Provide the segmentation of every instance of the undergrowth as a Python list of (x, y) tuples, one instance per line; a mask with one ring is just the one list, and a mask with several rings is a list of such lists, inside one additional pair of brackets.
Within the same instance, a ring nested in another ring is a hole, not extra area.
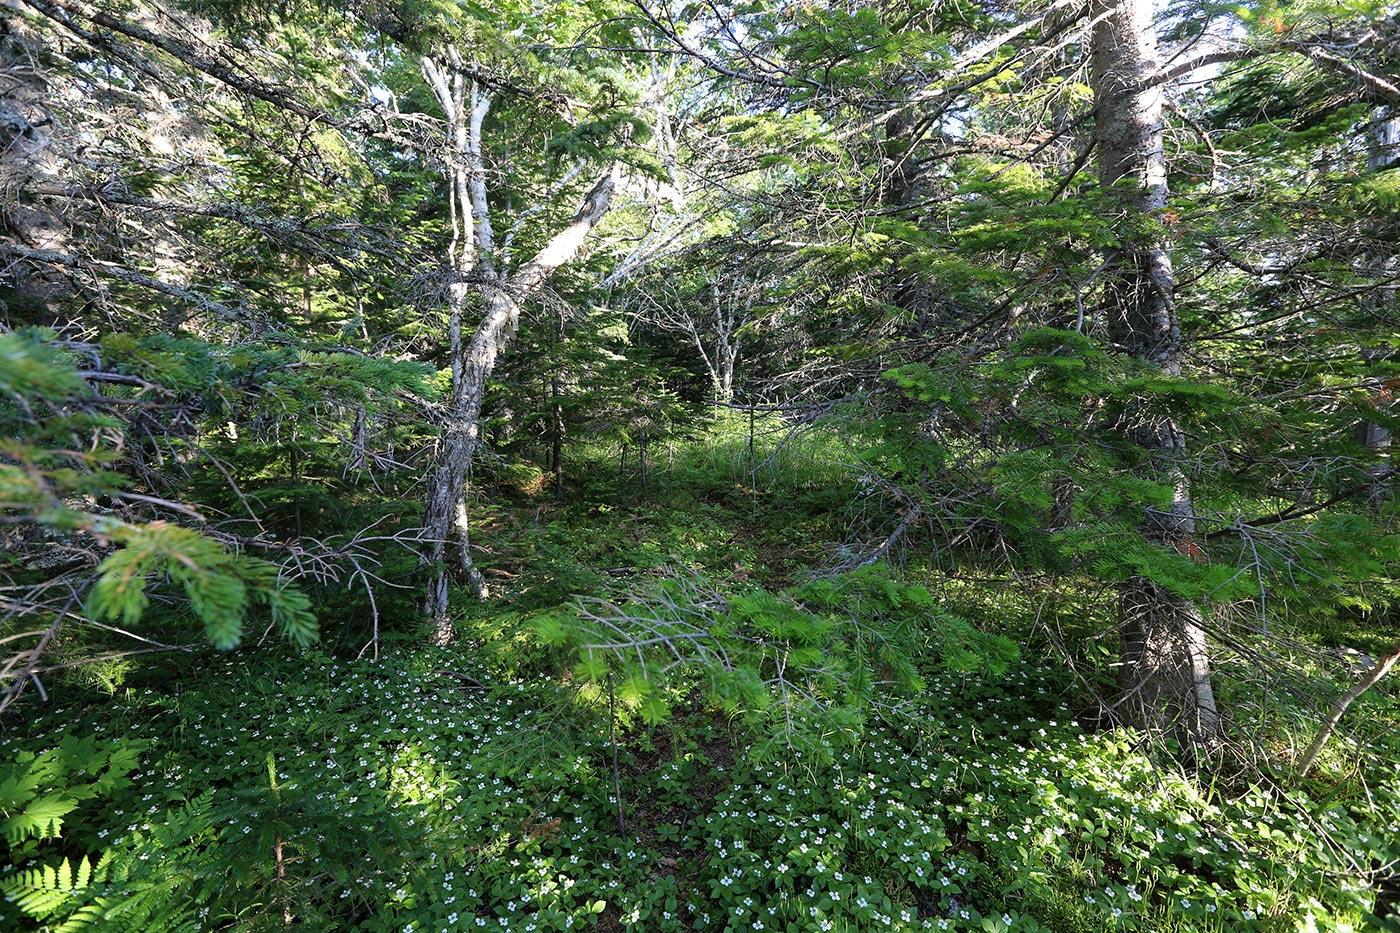
[(1061, 677), (1025, 667), (976, 678), (935, 671), (912, 719), (872, 720), (863, 735), (825, 758), (798, 750), (753, 757), (741, 732), (704, 704), (690, 703), (660, 728), (620, 714), (621, 832), (613, 790), (607, 705), (564, 683), (494, 684), (461, 653), (425, 650), (370, 664), (307, 654), (212, 659), (194, 689), (133, 691), (107, 707), (50, 707), (27, 731), (6, 736), (5, 831), (13, 856), (2, 881), (9, 925), (25, 914), (56, 929), (176, 929), (561, 930), (586, 928), (644, 930), (1240, 930), (1363, 929), (1376, 868), (1398, 855), (1389, 830), (1400, 817), (1400, 780), (1371, 784), (1369, 797), (1327, 800), (1280, 787), (1212, 788), (1156, 763), (1125, 733), (1092, 734), (1060, 716), (1071, 688)]
[[(871, 569), (814, 579), (851, 495), (832, 444), (749, 447), (737, 422), (720, 441), (656, 468), (644, 495), (631, 475), (595, 462), (562, 506), (528, 491), (475, 506), (474, 520), (495, 599), (461, 603), (455, 649), (420, 648), (411, 632), (392, 633), (378, 662), (290, 648), (190, 655), (180, 667), (130, 661), (71, 681), (0, 734), (0, 830), (10, 850), (0, 874), (0, 928), (44, 930), (681, 931), (1339, 931), (1395, 928), (1374, 913), (1394, 903), (1400, 809), (1394, 691), (1376, 688), (1350, 714), (1363, 725), (1335, 741), (1316, 780), (1296, 781), (1287, 768), (1315, 713), (1245, 657), (1220, 654), (1221, 695), (1242, 714), (1228, 758), (1192, 773), (1136, 734), (1098, 728), (1093, 692), (1112, 683), (1109, 602), (1081, 582), (948, 575), (906, 558), (903, 574)], [(600, 641), (580, 613), (580, 594), (618, 605), (624, 620), (703, 625), (745, 690), (728, 690), (694, 651), (662, 665)], [(1347, 672), (1300, 650), (1280, 663), (1340, 692)]]

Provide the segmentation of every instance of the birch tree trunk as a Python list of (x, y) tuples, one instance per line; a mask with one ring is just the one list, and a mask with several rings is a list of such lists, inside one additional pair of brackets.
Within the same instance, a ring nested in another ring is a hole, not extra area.
[[(1174, 298), (1174, 273), (1165, 238), (1154, 229), (1153, 220), (1167, 206), (1168, 190), (1165, 158), (1162, 93), (1152, 81), (1160, 69), (1151, 0), (1095, 0), (1093, 5), (1092, 74), (1096, 108), (1096, 138), (1100, 182), (1121, 219), (1119, 234), (1123, 245), (1108, 253), (1104, 306), (1110, 338), (1124, 352), (1175, 376), (1181, 373), (1180, 334)], [(1124, 582), (1119, 594), (1120, 634), (1119, 714), (1127, 724), (1153, 731), (1174, 733), (1194, 741), (1208, 741), (1220, 727), (1210, 679), (1207, 642), (1199, 608), (1193, 602), (1141, 575)], [(1152, 456), (1176, 490), (1168, 508), (1147, 510), (1142, 523), (1143, 534), (1157, 546), (1189, 553), (1194, 527), (1189, 486), (1181, 465), (1186, 446), (1183, 430), (1169, 418), (1130, 409), (1124, 416), (1121, 429)]]
[[(466, 75), (459, 53), (449, 49), (443, 58), (422, 57), (419, 69), (447, 120), (444, 160), (452, 219), (452, 239), (447, 251), (452, 277), (448, 292), (448, 332), (452, 387), (439, 438), (437, 458), (427, 492), (421, 532), (425, 545), (422, 560), (432, 568), (425, 607), (432, 644), (449, 644), (455, 636), (448, 603), (449, 584), (458, 578), (480, 597), (488, 594), (485, 582), (471, 557), (469, 516), (466, 504), (469, 477), (480, 436), (480, 416), (487, 385), (500, 352), (514, 337), (523, 303), (539, 290), (551, 273), (577, 256), (590, 233), (610, 208), (621, 171), (616, 162), (594, 183), (570, 223), (551, 238), (535, 256), (507, 276), (497, 270), (495, 236), (491, 220), (484, 150), (484, 128), (493, 97)], [(475, 284), (480, 290), (480, 319), (470, 339), (463, 344), (463, 324)]]
[[(490, 277), (483, 287), (480, 323), (458, 358), (454, 358), (452, 394), (441, 435), (437, 464), (428, 490), (422, 532), (429, 544), (426, 556), (434, 568), (429, 584), (427, 603), (431, 640), (436, 644), (449, 644), (455, 635), (448, 609), (448, 586), (453, 577), (462, 579), (480, 595), (486, 595), (486, 586), (472, 559), (466, 504), (467, 483), (480, 436), (480, 415), (487, 384), (498, 355), (514, 337), (523, 302), (538, 291), (552, 272), (576, 257), (592, 230), (609, 210), (621, 168), (615, 163), (595, 182), (568, 226), (553, 237), (536, 255), (507, 278)], [(448, 543), (455, 545), (449, 558)]]

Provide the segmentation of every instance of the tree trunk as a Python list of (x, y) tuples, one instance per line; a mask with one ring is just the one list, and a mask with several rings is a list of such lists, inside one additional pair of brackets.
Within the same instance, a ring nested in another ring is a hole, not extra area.
[[(1393, 107), (1380, 107), (1373, 113), (1368, 129), (1368, 170), (1372, 172), (1391, 170), (1400, 162), (1400, 118)], [(1390, 471), (1388, 456), (1392, 441), (1391, 432), (1384, 425), (1371, 421), (1362, 421), (1356, 425), (1355, 434), (1358, 443), (1375, 453), (1376, 461), (1371, 467), (1372, 479), (1368, 493), (1368, 503), (1377, 510), (1383, 505)], [(1396, 256), (1377, 252), (1367, 257), (1365, 272), (1384, 280), (1393, 276), (1397, 262)], [(1381, 320), (1389, 320), (1397, 289), (1389, 286), (1378, 288), (1369, 300), (1375, 306), (1369, 310)], [(1369, 363), (1387, 358), (1391, 348), (1363, 349), (1364, 360)], [(1378, 387), (1374, 396), (1377, 409), (1389, 409), (1391, 393), (1383, 387)], [(1378, 224), (1372, 232), (1377, 239), (1384, 238), (1383, 224)]]
[[(930, 131), (929, 117), (917, 117), (912, 111), (897, 114), (885, 124), (882, 146), (884, 161), (879, 177), (881, 185), (881, 200), (888, 208), (913, 211), (929, 193), (919, 161), (919, 147)], [(933, 307), (933, 296), (930, 279), (916, 268), (898, 273), (891, 290), (891, 302), (908, 314), (908, 333), (921, 337), (929, 329)]]
[(733, 386), (738, 352), (737, 335), (723, 335), (724, 342), (717, 349), (719, 365), (718, 383), (716, 387), (716, 394), (718, 401), (727, 404), (733, 400)]
[[(434, 644), (449, 644), (455, 635), (448, 611), (448, 589), (451, 578), (461, 578), (479, 595), (486, 596), (485, 584), (471, 557), (466, 505), (467, 482), (480, 436), (480, 415), (488, 381), (500, 351), (514, 338), (522, 302), (538, 291), (550, 273), (574, 258), (595, 226), (609, 210), (621, 167), (615, 164), (593, 185), (569, 226), (554, 236), (538, 254), (507, 279), (484, 287), (482, 319), (459, 359), (453, 361), (453, 390), (440, 440), (438, 460), (428, 492), (422, 527), (423, 538), (429, 542), (425, 557), (435, 567), (429, 586), (427, 610)], [(455, 543), (451, 562), (445, 560), (449, 542)]]
[[(1107, 253), (1104, 310), (1110, 340), (1122, 351), (1171, 375), (1180, 375), (1180, 337), (1174, 297), (1174, 274), (1166, 242), (1153, 228), (1154, 217), (1167, 207), (1167, 194), (1162, 94), (1151, 81), (1160, 69), (1151, 0), (1095, 0), (1092, 45), (1092, 75), (1096, 107), (1096, 137), (1100, 182), (1122, 220), (1119, 234), (1123, 245)], [(1127, 724), (1152, 731), (1173, 733), (1194, 741), (1208, 741), (1220, 726), (1211, 686), (1207, 645), (1199, 608), (1189, 600), (1140, 575), (1125, 581), (1120, 592), (1120, 715)], [(1180, 464), (1185, 452), (1185, 434), (1169, 418), (1131, 410), (1122, 417), (1121, 430), (1149, 452), (1176, 491), (1168, 509), (1149, 509), (1143, 519), (1143, 534), (1156, 545), (1183, 552), (1190, 548), (1194, 527), (1189, 487)]]
[[(551, 371), (549, 382), (549, 394), (548, 405), (551, 412), (551, 468), (554, 474), (555, 496), (556, 503), (563, 503), (565, 496), (565, 480), (563, 470), (564, 443), (566, 431), (566, 422), (562, 400), (563, 392), (560, 366), (556, 364)], [(557, 360), (562, 349), (564, 326), (562, 309), (556, 309), (552, 338), (552, 353)]]
[(1388, 105), (1379, 108), (1372, 116), (1369, 126), (1369, 140), (1368, 167), (1370, 171), (1382, 171), (1393, 167), (1400, 163), (1400, 115), (1394, 106)]
[(552, 436), (551, 467), (554, 474), (555, 496), (556, 503), (563, 503), (565, 496), (565, 482), (563, 461), (566, 426), (561, 398), (561, 387), (557, 372), (551, 377), (551, 413), (552, 421), (551, 430)]

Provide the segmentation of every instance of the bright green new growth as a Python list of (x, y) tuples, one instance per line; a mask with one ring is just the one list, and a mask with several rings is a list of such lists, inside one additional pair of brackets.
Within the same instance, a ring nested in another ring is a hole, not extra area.
[(92, 531), (122, 547), (103, 560), (88, 598), (89, 610), (96, 616), (136, 624), (149, 606), (148, 585), (159, 579), (180, 585), (195, 616), (203, 623), (208, 642), (223, 651), (239, 645), (246, 617), (252, 605), (267, 605), (273, 625), (292, 642), (303, 647), (315, 642), (318, 630), (308, 597), (283, 581), (275, 564), (226, 550), (221, 544), (191, 529), (158, 521), (136, 526), (97, 519)]
[[(272, 626), (295, 644), (305, 646), (317, 640), (317, 627), (309, 598), (283, 578), (276, 564), (236, 551), (198, 531), (161, 520), (136, 525), (92, 510), (98, 497), (121, 494), (126, 479), (107, 469), (118, 458), (113, 442), (118, 421), (101, 410), (100, 401), (84, 394), (85, 384), (73, 364), (54, 347), (50, 334), (33, 331), (0, 335), (0, 420), (6, 423), (8, 440), (0, 442), (0, 505), (10, 516), (22, 516), (57, 533), (79, 535), (113, 551), (101, 560), (85, 600), (93, 618), (119, 620), (127, 627), (135, 626), (150, 607), (150, 586), (161, 582), (178, 585), (211, 645), (226, 650), (238, 646), (251, 609), (266, 605)], [(197, 369), (198, 355), (181, 354), (181, 366), (168, 373), (178, 385)], [(118, 353), (134, 353), (137, 345), (110, 338), (106, 343)], [(95, 439), (85, 450), (73, 441), (84, 434)], [(145, 364), (159, 369), (161, 358), (151, 358)]]
[(776, 592), (748, 587), (729, 594), (701, 581), (672, 579), (619, 599), (578, 597), (570, 614), (547, 613), (535, 621), (537, 633), (547, 643), (577, 652), (576, 675), (587, 681), (620, 684), (619, 697), (636, 704), (644, 720), (654, 723), (668, 719), (675, 687), (697, 679), (706, 685), (713, 699), (763, 734), (759, 754), (800, 746), (830, 755), (833, 743), (856, 741), (866, 717), (877, 705), (884, 715), (895, 715), (926, 689), (920, 667), (935, 663), (948, 671), (990, 678), (1003, 676), (1020, 655), (1011, 638), (985, 632), (939, 606), (925, 586), (898, 582), (882, 567), (868, 567)]

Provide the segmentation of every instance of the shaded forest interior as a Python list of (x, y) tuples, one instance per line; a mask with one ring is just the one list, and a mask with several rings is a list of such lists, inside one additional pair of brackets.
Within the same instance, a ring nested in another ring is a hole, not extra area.
[(646, 0), (318, 2), (6, 0), (0, 4), (0, 701), (0, 928), (28, 930), (730, 930), (1225, 931), (1400, 930), (1400, 692), (1400, 544), (1391, 449), (1400, 367), (1400, 9), (1392, 2), (1091, 0), (703, 3)]

